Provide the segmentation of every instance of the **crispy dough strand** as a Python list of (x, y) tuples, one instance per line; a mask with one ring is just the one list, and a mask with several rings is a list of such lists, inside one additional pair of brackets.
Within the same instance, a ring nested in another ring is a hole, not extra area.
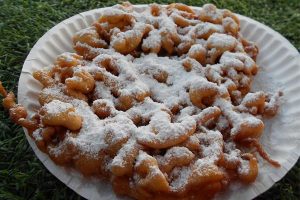
[(9, 115), (11, 120), (15, 123), (25, 128), (30, 132), (31, 132), (38, 128), (38, 124), (35, 122), (31, 120), (27, 119), (27, 111), (24, 106), (21, 105), (16, 103), (15, 101), (16, 101), (14, 93), (12, 92), (7, 93), (6, 89), (3, 86), (1, 80), (0, 83), (0, 93), (4, 98), (2, 103), (3, 107), (9, 111)]
[(248, 142), (255, 147), (260, 156), (271, 164), (275, 167), (279, 168), (280, 167), (281, 167), (280, 163), (270, 158), (270, 157), (259, 142), (258, 139), (249, 138), (244, 140), (246, 142)]
[(1, 80), (0, 83), (0, 94), (5, 98), (7, 96), (7, 92), (3, 86)]

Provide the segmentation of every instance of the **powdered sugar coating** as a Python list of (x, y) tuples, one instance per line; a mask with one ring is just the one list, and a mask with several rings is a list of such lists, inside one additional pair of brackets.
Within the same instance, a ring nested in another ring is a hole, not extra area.
[[(83, 117), (82, 128), (77, 132), (67, 131), (63, 140), (59, 144), (49, 147), (49, 153), (57, 155), (62, 154), (64, 148), (71, 144), (76, 147), (79, 155), (84, 155), (88, 157), (99, 158), (99, 154), (104, 152), (105, 156), (104, 169), (110, 169), (114, 167), (126, 167), (129, 153), (137, 150), (131, 165), (138, 167), (143, 162), (158, 158), (163, 155), (169, 158), (180, 156), (189, 156), (183, 151), (165, 152), (165, 148), (190, 149), (196, 155), (190, 163), (185, 166), (176, 167), (169, 173), (162, 174), (158, 166), (152, 167), (146, 177), (152, 178), (159, 176), (162, 180), (166, 179), (171, 191), (175, 193), (183, 191), (189, 186), (193, 174), (200, 176), (211, 176), (212, 170), (222, 175), (224, 168), (217, 163), (224, 152), (227, 160), (232, 161), (241, 160), (241, 155), (237, 147), (227, 148), (226, 143), (235, 143), (235, 136), (240, 135), (244, 124), (250, 127), (256, 127), (262, 123), (261, 116), (255, 116), (248, 110), (239, 109), (240, 104), (255, 101), (245, 86), (251, 87), (252, 76), (256, 74), (257, 67), (254, 60), (244, 51), (240, 36), (230, 35), (219, 22), (215, 24), (197, 19), (188, 19), (189, 26), (181, 27), (176, 20), (180, 16), (187, 13), (176, 8), (172, 11), (163, 11), (157, 16), (152, 16), (148, 8), (142, 12), (130, 11), (130, 8), (115, 7), (101, 14), (107, 18), (102, 27), (109, 28), (112, 23), (110, 18), (127, 17), (131, 20), (125, 27), (113, 27), (109, 32), (111, 40), (107, 48), (96, 48), (80, 42), (74, 45), (86, 48), (93, 54), (84, 65), (73, 66), (73, 72), (85, 71), (91, 74), (95, 80), (95, 85), (93, 91), (87, 95), (89, 103), (65, 95), (67, 87), (62, 83), (43, 90), (42, 94), (47, 100), (45, 106), (55, 104), (59, 105), (63, 103), (72, 105), (75, 109), (75, 113)], [(115, 45), (132, 38), (141, 38), (138, 47), (128, 54), (118, 50)], [(188, 53), (196, 53), (204, 48), (208, 51), (207, 58), (219, 53), (215, 58), (213, 63), (203, 65), (193, 58)], [(213, 94), (203, 98), (202, 106), (197, 106), (191, 99), (191, 90), (215, 90)], [(130, 176), (130, 186), (133, 192), (145, 177), (133, 170), (125, 176)], [(91, 108), (91, 104), (101, 107), (103, 102), (111, 109), (108, 117), (102, 118)], [(205, 112), (212, 114), (221, 109), (220, 113), (201, 124), (199, 120)], [(215, 21), (222, 17), (222, 11), (207, 14)], [(169, 51), (163, 41), (167, 38), (171, 38), (173, 49)], [(244, 165), (245, 161), (241, 161), (238, 172), (248, 173)], [(278, 101), (271, 97), (265, 106), (272, 107)], [(201, 146), (199, 152), (187, 145), (192, 144)], [(130, 105), (122, 106), (122, 97), (130, 101)], [(94, 32), (86, 28), (78, 36)], [(232, 18), (225, 17), (223, 24), (227, 25)], [(181, 137), (176, 142), (163, 146), (167, 142)], [(77, 80), (78, 76), (70, 76), (66, 80)], [(37, 141), (41, 139), (35, 131), (33, 136)], [(144, 27), (150, 27), (148, 33), (144, 32)], [(117, 176), (112, 169), (110, 177)]]
[(65, 112), (71, 109), (72, 108), (73, 108), (72, 104), (68, 103), (65, 103), (58, 100), (54, 100), (44, 106), (43, 108), (46, 110), (47, 114), (52, 115), (56, 115), (60, 113)]

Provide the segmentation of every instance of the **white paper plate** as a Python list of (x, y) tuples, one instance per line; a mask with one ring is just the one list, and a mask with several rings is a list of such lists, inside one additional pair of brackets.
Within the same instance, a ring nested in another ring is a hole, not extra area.
[[(257, 62), (261, 67), (261, 71), (256, 79), (255, 87), (264, 91), (273, 90), (280, 87), (284, 94), (284, 101), (281, 107), (280, 113), (274, 118), (266, 122), (266, 129), (261, 141), (266, 150), (273, 158), (281, 163), (282, 167), (278, 169), (274, 168), (268, 164), (261, 160), (259, 175), (256, 181), (252, 184), (248, 186), (239, 186), (231, 187), (226, 193), (221, 196), (222, 199), (241, 199), (245, 200), (254, 198), (268, 189), (288, 172), (296, 162), (300, 154), (300, 135), (297, 130), (300, 130), (300, 96), (300, 60), (298, 51), (281, 35), (270, 28), (256, 21), (246, 17), (238, 15), (241, 21), (241, 31), (244, 37), (257, 43), (260, 51)], [(18, 102), (23, 105), (32, 113), (34, 109), (39, 107), (38, 96), (41, 86), (30, 74), (34, 71), (44, 67), (53, 63), (57, 55), (67, 51), (73, 51), (71, 39), (75, 32), (88, 26), (98, 18), (103, 8), (89, 11), (78, 14), (58, 24), (42, 36), (34, 46), (30, 52), (24, 63), (19, 81), (18, 92)], [(109, 183), (103, 182), (99, 180), (87, 180), (74, 170), (66, 169), (62, 167), (55, 165), (49, 157), (38, 149), (34, 142), (28, 135), (26, 130), (24, 130), (28, 141), (37, 156), (49, 171), (69, 187), (82, 196), (88, 199), (108, 200), (121, 199), (115, 196)], [(141, 4), (137, 9), (143, 9)]]

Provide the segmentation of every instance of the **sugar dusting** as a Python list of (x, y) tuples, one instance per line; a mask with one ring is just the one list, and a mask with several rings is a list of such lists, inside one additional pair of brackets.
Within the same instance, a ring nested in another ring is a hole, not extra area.
[(44, 106), (42, 107), (46, 110), (47, 114), (52, 115), (57, 115), (61, 113), (65, 112), (71, 109), (72, 108), (73, 108), (72, 104), (68, 103), (65, 103), (58, 100), (54, 100)]
[[(93, 96), (96, 101), (100, 99), (107, 100), (111, 106), (118, 104), (118, 95), (135, 95), (146, 92), (152, 95), (139, 102), (134, 102), (134, 106), (126, 111), (115, 110), (114, 114), (104, 119), (100, 119), (86, 102), (69, 98), (63, 92), (65, 86), (56, 86), (52, 88), (45, 88), (41, 94), (50, 99), (44, 106), (49, 113), (56, 114), (73, 107), (75, 108), (75, 113), (83, 117), (82, 127), (78, 133), (68, 132), (64, 141), (56, 147), (49, 149), (55, 154), (59, 154), (65, 145), (70, 143), (76, 146), (82, 153), (97, 156), (100, 151), (106, 149), (112, 143), (122, 140), (126, 141), (115, 157), (107, 162), (107, 167), (112, 165), (123, 166), (127, 154), (137, 145), (136, 140), (155, 141), (158, 134), (159, 140), (164, 141), (183, 133), (196, 123), (197, 117), (202, 111), (191, 103), (188, 90), (192, 87), (198, 88), (203, 86), (202, 82), (207, 82), (206, 74), (211, 73), (214, 81), (213, 85), (218, 85), (218, 97), (212, 105), (220, 108), (222, 112), (217, 124), (217, 129), (227, 129), (232, 125), (231, 135), (233, 136), (238, 133), (239, 129), (238, 125), (246, 121), (254, 125), (260, 124), (261, 120), (249, 114), (235, 112), (231, 102), (219, 97), (227, 91), (227, 86), (233, 83), (230, 78), (223, 83), (221, 79), (222, 70), (230, 66), (235, 69), (228, 69), (228, 75), (233, 78), (240, 76), (237, 71), (244, 70), (248, 72), (253, 67), (254, 61), (243, 52), (236, 53), (225, 52), (218, 63), (210, 66), (210, 72), (198, 63), (194, 64), (191, 71), (184, 70), (182, 60), (187, 56), (177, 57), (160, 57), (155, 54), (142, 54), (138, 59), (131, 56), (124, 56), (118, 53), (113, 49), (100, 49), (94, 49), (98, 56), (85, 66), (77, 66), (76, 70), (85, 69), (94, 76), (98, 73), (104, 74), (105, 80), (97, 80)], [(223, 148), (229, 152), (225, 155), (228, 160), (240, 160), (240, 153), (233, 143), (223, 143), (223, 137), (220, 132), (213, 130), (205, 133), (195, 134), (201, 143), (201, 158), (197, 158), (193, 166), (197, 168), (196, 172), (202, 174), (215, 163)], [(152, 52), (161, 47), (161, 33), (179, 31), (172, 20), (163, 15), (156, 18), (144, 13), (135, 12), (131, 15), (141, 22), (148, 23), (156, 27), (156, 23), (161, 28), (152, 30), (142, 41), (142, 47)], [(192, 30), (198, 35), (203, 35), (212, 30), (216, 32), (209, 39), (213, 46), (224, 48), (238, 42), (234, 37), (224, 35), (224, 30), (222, 26), (205, 22), (197, 24), (194, 28), (179, 29), (183, 32)], [(192, 166), (175, 167), (169, 176), (171, 190), (178, 191), (186, 187), (192, 172)], [(98, 64), (105, 59), (112, 59), (119, 75), (113, 74), (106, 69), (104, 65)], [(127, 31), (126, 33), (119, 33), (118, 38), (113, 40), (112, 45), (122, 39), (135, 36), (141, 33)], [(134, 164), (137, 166), (149, 157), (148, 153), (141, 150)], [(249, 170), (247, 161), (242, 160), (238, 169), (239, 173), (247, 173)], [(196, 51), (203, 46), (206, 47), (206, 40), (198, 39), (199, 45), (193, 45), (190, 51)], [(274, 87), (263, 75), (261, 79), (263, 85), (267, 84), (271, 92), (274, 92)], [(165, 157), (176, 157), (185, 152), (179, 151), (166, 152)], [(255, 79), (260, 78), (260, 72), (254, 80), (253, 91), (261, 89), (260, 82)], [(112, 8), (111, 12), (105, 11), (108, 16), (125, 14)], [(41, 140), (40, 128), (33, 133), (35, 140)], [(143, 124), (138, 126), (132, 122), (135, 117), (140, 117)], [(172, 109), (178, 107), (180, 111), (176, 116), (170, 114)], [(114, 133), (113, 140), (107, 142), (107, 137), (110, 133)], [(92, 33), (87, 29), (78, 34)], [(159, 169), (153, 169), (152, 173), (160, 173)], [(246, 103), (254, 98), (243, 98)], [(271, 99), (270, 106), (275, 103), (275, 99)], [(247, 79), (243, 76), (242, 82), (247, 83)], [(59, 100), (52, 100), (50, 96), (54, 97)]]

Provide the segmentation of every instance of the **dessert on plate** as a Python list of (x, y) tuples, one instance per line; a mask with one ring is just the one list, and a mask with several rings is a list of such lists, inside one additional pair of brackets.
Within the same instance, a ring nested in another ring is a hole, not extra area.
[(259, 170), (257, 156), (261, 156), (273, 166), (280, 167), (279, 163), (270, 158), (259, 143), (259, 139), (264, 129), (263, 118), (276, 115), (279, 105), (280, 92), (270, 94), (262, 91), (252, 92), (251, 85), (254, 77), (259, 71), (259, 67), (255, 62), (259, 50), (254, 43), (246, 40), (239, 32), (240, 24), (239, 19), (230, 10), (218, 9), (213, 4), (205, 4), (199, 11), (181, 3), (174, 3), (167, 6), (151, 4), (142, 9), (136, 9), (131, 3), (125, 3), (102, 10), (100, 18), (90, 26), (76, 33), (73, 38), (74, 51), (60, 54), (52, 65), (34, 72), (33, 76), (43, 87), (38, 97), (40, 107), (33, 116), (28, 116), (26, 108), (16, 103), (14, 93), (9, 93), (0, 85), (0, 93), (4, 96), (3, 105), (9, 112), (11, 119), (16, 123), (26, 128), (39, 149), (48, 155), (56, 164), (76, 169), (86, 177), (104, 178), (111, 183), (116, 194), (128, 196), (137, 199), (211, 199), (216, 194), (225, 190), (233, 182), (240, 182), (250, 184), (255, 181)]

